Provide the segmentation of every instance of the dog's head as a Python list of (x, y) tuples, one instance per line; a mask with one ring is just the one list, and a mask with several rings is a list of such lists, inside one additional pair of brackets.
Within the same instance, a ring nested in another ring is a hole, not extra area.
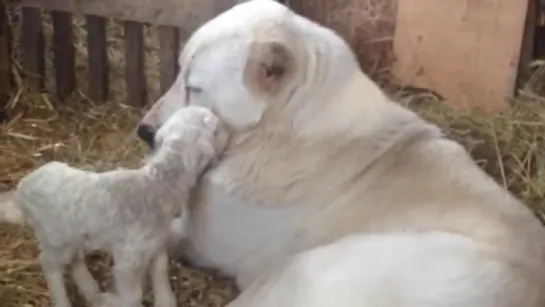
[(235, 131), (247, 130), (265, 122), (298, 132), (333, 128), (332, 118), (342, 125), (349, 125), (338, 114), (339, 105), (333, 105), (333, 95), (337, 98), (359, 69), (355, 56), (345, 41), (332, 31), (296, 14), (285, 6), (273, 0), (252, 0), (234, 6), (203, 25), (190, 37), (179, 59), (180, 71), (174, 84), (152, 107), (140, 122), (138, 129), (139, 136), (153, 148), (153, 135), (177, 109), (191, 104), (210, 108)]

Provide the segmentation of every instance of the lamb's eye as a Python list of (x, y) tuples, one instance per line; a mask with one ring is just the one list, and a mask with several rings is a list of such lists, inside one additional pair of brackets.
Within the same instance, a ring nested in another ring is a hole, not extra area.
[(203, 92), (202, 88), (189, 85), (188, 85), (186, 86), (185, 87), (185, 100), (188, 105), (191, 105), (191, 99), (196, 96), (197, 96)]

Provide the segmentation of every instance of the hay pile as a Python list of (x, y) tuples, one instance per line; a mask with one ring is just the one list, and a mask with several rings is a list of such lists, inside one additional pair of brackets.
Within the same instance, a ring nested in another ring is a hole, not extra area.
[[(122, 27), (118, 24), (111, 24), (109, 31), (110, 58), (112, 63), (111, 79), (113, 83), (113, 93), (111, 101), (97, 105), (92, 103), (79, 91), (64, 103), (55, 102), (51, 95), (30, 93), (21, 79), (21, 69), (15, 66), (14, 72), (18, 86), (9, 106), (10, 120), (0, 126), (0, 191), (11, 189), (24, 174), (43, 163), (54, 159), (68, 162), (79, 167), (102, 170), (120, 166), (128, 167), (138, 165), (146, 149), (135, 137), (134, 127), (144, 111), (124, 104)], [(393, 94), (403, 103), (444, 128), (450, 136), (466, 146), (481, 166), (502, 184), (522, 198), (537, 212), (545, 212), (545, 118), (544, 75), (545, 65), (537, 68), (536, 76), (521, 93), (511, 113), (499, 116), (472, 115), (453, 111), (439, 101), (438, 97), (428, 94), (397, 90)], [(19, 227), (0, 224), (0, 301), (3, 307), (37, 306), (49, 306), (48, 292), (36, 259), (37, 251), (32, 234), (27, 230)], [(181, 306), (222, 306), (237, 294), (231, 281), (213, 274), (185, 268), (172, 264), (171, 273)], [(146, 32), (148, 47), (147, 67), (151, 101), (157, 96), (158, 80), (156, 49), (157, 43), (154, 29), (148, 28)], [(84, 91), (86, 85), (86, 59), (85, 36), (82, 19), (78, 17), (76, 23), (78, 81)], [(88, 260), (93, 271), (106, 286), (112, 281), (106, 272), (111, 260), (101, 255), (91, 255)], [(48, 53), (47, 80), (52, 81), (52, 55)], [(51, 31), (51, 22), (46, 20), (46, 36), (50, 43)], [(18, 15), (14, 13), (12, 17), (17, 31)], [(18, 34), (16, 30), (14, 37), (17, 44)], [(49, 81), (48, 87), (52, 89), (54, 84)], [(77, 296), (72, 286), (71, 294)]]
[[(401, 92), (396, 93), (401, 102), (418, 113), (425, 118), (441, 126), (448, 136), (464, 145), (479, 165), (502, 185), (519, 197), (534, 210), (541, 220), (545, 210), (545, 92), (540, 93), (532, 86), (528, 86), (524, 89), (520, 90), (517, 98), (512, 101), (512, 108), (507, 114), (488, 115), (457, 111), (453, 110), (432, 95)], [(541, 66), (535, 75), (541, 75), (539, 84), (542, 88), (545, 81), (545, 66)]]

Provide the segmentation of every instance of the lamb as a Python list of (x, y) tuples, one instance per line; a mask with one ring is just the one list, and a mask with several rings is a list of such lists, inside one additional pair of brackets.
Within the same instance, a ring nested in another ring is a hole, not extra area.
[(98, 173), (79, 170), (60, 162), (50, 162), (29, 174), (20, 181), (16, 191), (16, 201), (23, 214), (26, 224), (34, 230), (41, 252), (39, 258), (55, 307), (70, 307), (63, 279), (64, 266), (70, 265), (73, 279), (85, 299), (91, 304), (102, 296), (98, 283), (93, 278), (84, 261), (84, 251), (101, 250), (110, 252), (114, 259), (113, 277), (117, 296), (123, 307), (141, 306), (142, 292), (142, 280), (146, 272), (150, 274), (156, 307), (176, 307), (176, 300), (169, 283), (166, 244), (171, 220), (177, 216), (184, 217), (189, 214), (185, 208), (190, 192), (202, 172), (216, 160), (227, 144), (228, 132), (220, 121), (210, 110), (200, 107), (187, 107), (176, 112), (168, 122), (156, 135), (157, 148), (144, 165), (136, 169), (121, 169)]

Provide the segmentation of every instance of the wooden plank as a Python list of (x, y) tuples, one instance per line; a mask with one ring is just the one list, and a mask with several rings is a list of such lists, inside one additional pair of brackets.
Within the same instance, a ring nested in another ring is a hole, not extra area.
[(143, 22), (159, 25), (166, 25), (180, 27), (188, 31), (193, 31), (203, 23), (217, 15), (218, 13), (216, 1), (221, 1), (221, 7), (230, 7), (238, 2), (237, 0), (156, 0), (152, 1), (148, 0), (117, 0), (115, 1), (107, 0), (20, 0), (19, 5), (33, 7), (42, 7), (49, 10), (66, 11), (76, 13), (104, 16), (123, 20), (127, 20)]
[(7, 118), (7, 110), (5, 109), (9, 101), (12, 84), (11, 71), (11, 39), (9, 23), (6, 4), (4, 2), (0, 2), (0, 123), (4, 122)]
[(399, 2), (396, 30), (394, 42), (394, 51), (397, 59), (393, 70), (396, 81), (402, 84), (431, 89), (446, 97), (451, 105), (464, 109), (480, 109), (486, 111), (496, 111), (509, 107), (506, 98), (512, 96), (514, 92), (523, 36), (528, 0), (474, 0), (470, 1), (450, 0), (405, 0)]
[(162, 26), (158, 29), (159, 33), (159, 38), (160, 78), (160, 88), (161, 94), (165, 93), (170, 87), (175, 79), (179, 69), (178, 60), (180, 44), (179, 28), (164, 26)]
[(393, 38), (395, 29), (396, 15), (398, 0), (294, 0), (290, 0), (286, 3), (296, 12), (336, 31), (351, 45), (357, 56), (363, 70), (374, 77), (389, 72), (394, 60), (393, 53)]
[(74, 91), (76, 86), (75, 65), (75, 52), (73, 36), (73, 31), (72, 14), (65, 12), (60, 12), (56, 11), (51, 13), (53, 22), (53, 27), (54, 33), (53, 37), (54, 59), (55, 70), (56, 90), (59, 99), (63, 100)]
[(42, 26), (42, 14), (40, 9), (32, 8), (22, 8), (22, 33), (21, 46), (23, 58), (23, 66), (27, 84), (32, 90), (40, 91), (44, 89), (45, 63), (44, 50), (45, 46), (44, 41), (44, 34)]
[(147, 87), (145, 75), (144, 60), (144, 49), (143, 24), (131, 21), (124, 22), (125, 46), (125, 77), (127, 89), (127, 104), (137, 106), (144, 106), (147, 102)]
[(88, 35), (87, 45), (88, 53), (88, 61), (90, 69), (88, 71), (88, 94), (90, 99), (96, 102), (103, 102), (107, 100), (109, 95), (109, 66), (107, 50), (106, 23), (106, 19), (98, 16), (86, 15), (86, 27)]

